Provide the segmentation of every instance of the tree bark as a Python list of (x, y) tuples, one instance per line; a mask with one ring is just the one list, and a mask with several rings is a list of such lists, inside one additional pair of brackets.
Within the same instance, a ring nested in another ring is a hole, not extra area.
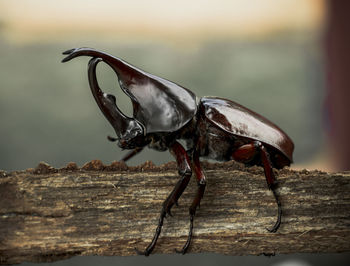
[[(0, 263), (9, 264), (27, 261), (37, 262), (58, 260), (77, 255), (125, 256), (136, 255), (134, 248), (142, 250), (147, 246), (153, 237), (162, 203), (177, 182), (178, 176), (175, 163), (170, 163), (156, 167), (150, 162), (134, 167), (128, 167), (124, 164), (115, 162), (108, 166), (103, 165), (100, 161), (93, 161), (79, 168), (73, 162), (61, 169), (55, 169), (42, 162), (37, 168), (8, 173), (0, 171)], [(277, 193), (281, 200), (283, 213), (281, 226), (277, 233), (270, 233), (265, 229), (272, 227), (277, 218), (277, 208), (272, 192), (268, 190), (262, 168), (258, 167), (245, 168), (243, 165), (232, 162), (218, 164), (203, 163), (207, 178), (207, 188), (194, 222), (194, 236), (189, 252), (193, 253), (206, 252), (235, 255), (260, 254), (342, 252), (350, 251), (350, 172), (328, 173), (317, 171), (297, 171), (285, 169), (276, 172), (278, 183)], [(174, 216), (166, 219), (159, 240), (153, 253), (174, 253), (175, 248), (181, 249), (187, 238), (189, 222), (188, 209), (196, 191), (196, 181), (193, 177), (189, 186), (180, 199), (178, 207), (174, 206), (172, 212)]]

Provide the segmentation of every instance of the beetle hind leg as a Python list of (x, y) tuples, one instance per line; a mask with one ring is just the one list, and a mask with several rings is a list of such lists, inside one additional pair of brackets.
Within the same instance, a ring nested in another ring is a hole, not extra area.
[(185, 150), (180, 143), (176, 142), (170, 147), (170, 151), (176, 159), (179, 171), (181, 178), (177, 183), (172, 191), (164, 202), (161, 210), (156, 231), (153, 238), (151, 242), (144, 251), (140, 251), (135, 248), (135, 250), (139, 255), (143, 255), (148, 256), (153, 250), (156, 244), (162, 228), (164, 219), (168, 213), (171, 217), (171, 209), (175, 203), (176, 204), (178, 200), (189, 183), (192, 172), (190, 165), (190, 160)]
[(278, 228), (280, 227), (282, 214), (282, 210), (281, 203), (275, 190), (277, 186), (276, 180), (272, 167), (272, 165), (269, 154), (264, 146), (259, 142), (258, 141), (257, 145), (260, 151), (261, 160), (263, 165), (265, 175), (268, 186), (269, 189), (272, 190), (274, 197), (278, 207), (278, 216), (276, 221), (274, 225), (271, 229), (266, 229), (270, 232), (277, 232)]
[(272, 165), (269, 154), (263, 144), (259, 141), (255, 141), (248, 144), (246, 144), (238, 148), (232, 155), (233, 159), (241, 162), (245, 162), (251, 160), (259, 153), (264, 171), (268, 187), (273, 193), (276, 202), (278, 207), (278, 214), (277, 219), (274, 225), (271, 229), (266, 229), (270, 232), (276, 232), (280, 226), (282, 213), (281, 203), (275, 190), (277, 185), (275, 176), (272, 167)]
[(266, 228), (269, 232), (273, 233), (277, 232), (278, 228), (280, 227), (281, 221), (282, 211), (281, 204), (278, 197), (276, 192), (274, 188), (271, 188), (272, 191), (274, 195), (276, 203), (277, 203), (278, 207), (278, 214), (277, 221), (276, 221), (274, 226), (271, 229), (267, 228)]
[(273, 170), (272, 165), (269, 154), (266, 149), (261, 142), (257, 141), (253, 142), (258, 149), (260, 153), (261, 161), (263, 166), (266, 179), (268, 187), (273, 193), (276, 203), (278, 207), (278, 214), (277, 219), (273, 227), (270, 229), (267, 228), (268, 231), (273, 233), (277, 232), (277, 231), (280, 226), (281, 222), (282, 212), (281, 203), (275, 190), (277, 186), (276, 179)]

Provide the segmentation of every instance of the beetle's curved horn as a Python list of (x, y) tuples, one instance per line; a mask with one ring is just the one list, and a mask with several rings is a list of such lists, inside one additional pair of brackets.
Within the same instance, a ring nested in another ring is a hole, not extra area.
[(145, 81), (148, 77), (144, 72), (137, 69), (126, 62), (118, 58), (103, 52), (98, 51), (92, 48), (73, 48), (62, 53), (67, 56), (61, 62), (65, 62), (69, 61), (74, 58), (81, 56), (89, 56), (95, 58), (100, 58), (106, 63), (114, 70), (117, 75), (119, 79), (125, 85), (121, 87), (126, 94), (134, 101), (137, 100), (123, 88), (135, 82)]
[(63, 63), (68, 61), (79, 56), (89, 56), (97, 58), (98, 57), (104, 59), (108, 56), (111, 57), (113, 57), (105, 53), (100, 52), (92, 48), (83, 47), (81, 48), (76, 48), (70, 49), (62, 53), (65, 55), (67, 55), (61, 62)]
[(95, 58), (100, 58), (113, 69), (117, 76), (120, 87), (127, 96), (131, 99), (133, 107), (133, 118), (141, 124), (144, 129), (144, 133), (163, 132), (172, 132), (177, 130), (184, 126), (195, 116), (197, 109), (196, 97), (193, 92), (177, 84), (165, 79), (155, 76), (135, 67), (121, 59), (100, 51), (90, 48), (76, 48), (63, 52), (66, 56), (61, 62), (66, 62), (79, 56), (89, 56)]
[(123, 114), (116, 104), (116, 100), (115, 96), (105, 93), (100, 89), (97, 79), (96, 74), (96, 68), (98, 63), (103, 60), (100, 58), (93, 58), (89, 61), (88, 68), (88, 74), (89, 84), (93, 95), (101, 111), (111, 124), (115, 130), (119, 138), (124, 137), (131, 138), (137, 135), (143, 135), (143, 127), (138, 121)]

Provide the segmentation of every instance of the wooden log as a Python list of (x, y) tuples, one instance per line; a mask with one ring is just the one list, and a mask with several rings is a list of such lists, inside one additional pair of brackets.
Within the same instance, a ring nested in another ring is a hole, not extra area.
[[(106, 166), (99, 161), (92, 161), (79, 169), (74, 162), (61, 169), (55, 169), (42, 162), (37, 168), (8, 173), (0, 171), (0, 263), (9, 264), (27, 261), (35, 262), (52, 261), (79, 255), (125, 256), (136, 255), (134, 248), (142, 249), (146, 247), (153, 237), (162, 203), (177, 182), (178, 176), (175, 163), (170, 163), (156, 167), (150, 162), (134, 167), (128, 167), (124, 164), (116, 162)], [(329, 253), (350, 251), (350, 172), (328, 173), (317, 171), (297, 171), (285, 169), (276, 172), (279, 184), (277, 192), (281, 199), (283, 211), (282, 224), (277, 233), (269, 233), (266, 229), (274, 224), (277, 214), (277, 208), (272, 193), (267, 188), (262, 168), (258, 167), (245, 168), (243, 165), (232, 162), (218, 164), (203, 163), (208, 180), (205, 194), (195, 219), (193, 240), (189, 252), (193, 253), (206, 252), (235, 255), (245, 255), (301, 253)], [(196, 182), (194, 177), (179, 201), (179, 207), (174, 206), (172, 212), (174, 216), (166, 219), (157, 245), (153, 253), (174, 253), (175, 248), (180, 249), (186, 240), (189, 226), (188, 208), (195, 193)]]

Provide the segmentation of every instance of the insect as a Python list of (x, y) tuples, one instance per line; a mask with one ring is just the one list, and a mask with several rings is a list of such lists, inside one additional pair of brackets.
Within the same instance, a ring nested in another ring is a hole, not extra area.
[[(291, 165), (294, 146), (292, 140), (277, 126), (262, 116), (235, 102), (217, 97), (204, 97), (198, 100), (193, 92), (170, 81), (145, 72), (114, 56), (89, 48), (76, 48), (64, 52), (65, 57), (61, 62), (66, 62), (78, 56), (88, 56), (92, 57), (88, 65), (88, 74), (89, 84), (93, 95), (99, 107), (114, 129), (117, 137), (107, 137), (111, 141), (116, 141), (120, 148), (132, 150), (121, 160), (126, 161), (142, 151), (146, 146), (159, 151), (169, 150), (176, 160), (180, 178), (172, 191), (163, 203), (157, 227), (153, 239), (143, 252), (136, 249), (137, 253), (148, 256), (154, 249), (162, 228), (164, 219), (167, 215), (171, 216), (171, 209), (178, 201), (189, 182), (193, 171), (197, 179), (198, 185), (197, 191), (189, 210), (189, 228), (187, 241), (179, 252), (183, 254), (188, 250), (192, 237), (193, 224), (196, 211), (204, 194), (206, 183), (206, 176), (201, 166), (199, 158), (204, 157), (220, 161), (234, 160), (250, 165), (259, 165), (263, 167), (268, 187), (272, 191), (278, 207), (278, 215), (274, 226), (268, 231), (276, 232), (280, 226), (282, 213), (281, 203), (276, 192), (276, 180), (273, 168), (279, 169)], [(129, 117), (123, 114), (116, 104), (116, 99), (114, 95), (104, 93), (99, 86), (96, 75), (96, 66), (102, 61), (109, 65), (116, 72), (121, 90), (131, 99), (133, 110), (133, 117)], [(179, 140), (184, 140), (186, 149), (180, 144)]]

